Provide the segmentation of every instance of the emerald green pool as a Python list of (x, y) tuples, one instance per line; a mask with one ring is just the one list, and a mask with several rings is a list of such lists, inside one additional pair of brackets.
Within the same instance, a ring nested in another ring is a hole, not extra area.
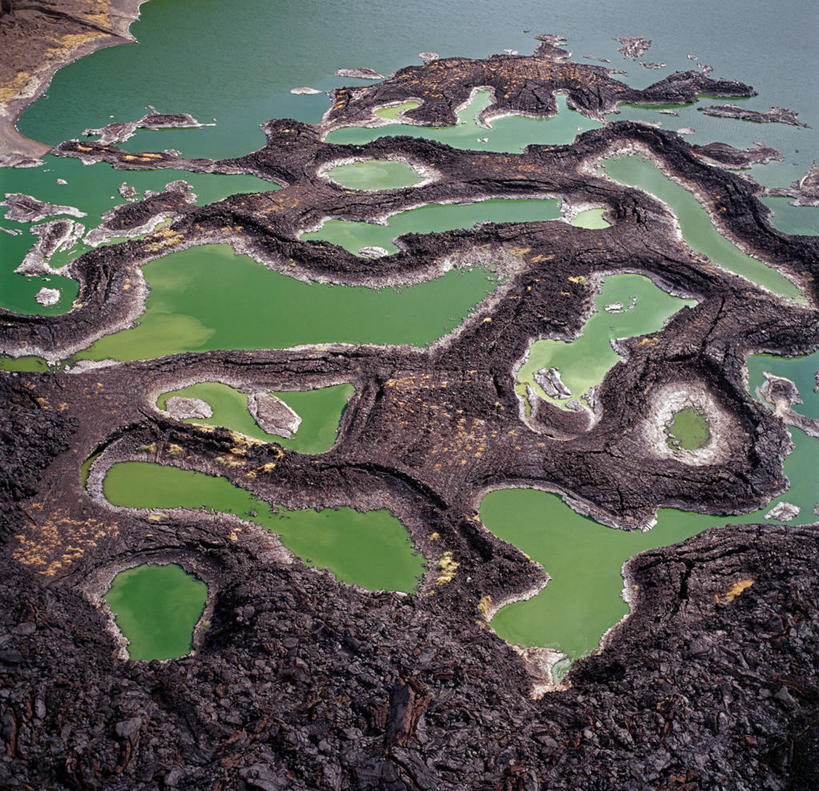
[(710, 435), (708, 424), (702, 412), (694, 407), (688, 407), (674, 414), (671, 424), (666, 427), (667, 440), (669, 447), (678, 449), (691, 450), (701, 448), (708, 442)]
[[(530, 348), (527, 358), (517, 373), (516, 390), (528, 405), (527, 386), (534, 388), (537, 395), (552, 402), (565, 404), (569, 398), (580, 398), (593, 386), (600, 384), (609, 370), (621, 359), (611, 346), (612, 339), (631, 337), (660, 330), (669, 317), (685, 306), (692, 306), (696, 301), (671, 296), (654, 285), (650, 279), (641, 275), (619, 274), (605, 277), (601, 290), (595, 297), (595, 311), (588, 320), (581, 336), (570, 342), (549, 339), (536, 341)], [(549, 397), (533, 377), (540, 369), (558, 367), (563, 382), (573, 394), (563, 399)], [(622, 312), (607, 312), (604, 308), (618, 305), (622, 306)]]
[(270, 270), (246, 256), (236, 256), (228, 245), (208, 245), (174, 253), (142, 267), (151, 288), (145, 312), (137, 326), (102, 338), (76, 359), (145, 359), (183, 352), (228, 349), (284, 348), (297, 345), (340, 342), (355, 343), (428, 345), (457, 326), (472, 308), (495, 289), (498, 281), (484, 268), (452, 270), (439, 278), (408, 287), (376, 289), (306, 283)]
[(156, 404), (163, 410), (168, 398), (174, 396), (198, 398), (208, 403), (214, 412), (210, 419), (185, 419), (186, 423), (223, 426), (237, 432), (269, 442), (275, 442), (288, 449), (303, 453), (321, 453), (329, 449), (336, 442), (341, 416), (355, 388), (348, 383), (307, 391), (279, 391), (272, 394), (288, 404), (303, 420), (294, 436), (289, 439), (269, 434), (259, 427), (248, 410), (248, 394), (227, 385), (215, 382), (205, 382), (162, 394)]
[(183, 656), (190, 651), (193, 630), (203, 612), (207, 596), (207, 585), (175, 564), (163, 565), (142, 565), (118, 573), (104, 597), (115, 616), (117, 625), (129, 642), (129, 657), (134, 660), (170, 659)]
[[(544, 119), (521, 116), (504, 116), (491, 121), (491, 128), (479, 125), (476, 120), (481, 111), (491, 104), (491, 94), (487, 91), (478, 91), (474, 95), (471, 102), (458, 111), (458, 122), (456, 126), (442, 127), (423, 127), (410, 124), (398, 123), (373, 128), (359, 127), (346, 127), (331, 132), (326, 139), (330, 143), (360, 145), (385, 136), (410, 136), (439, 141), (455, 148), (503, 152), (520, 152), (528, 145), (560, 145), (570, 143), (578, 133), (603, 126), (598, 122), (594, 121), (567, 107), (566, 95), (557, 94), (558, 114), (552, 118)], [(411, 108), (416, 103), (408, 102), (402, 105), (384, 108), (376, 111), (376, 115), (386, 119), (397, 118), (400, 111)]]
[(332, 220), (326, 221), (319, 230), (301, 235), (303, 241), (328, 241), (357, 254), (361, 248), (369, 246), (381, 247), (389, 253), (396, 253), (398, 249), (393, 240), (404, 234), (440, 232), (471, 227), (478, 222), (533, 222), (557, 219), (560, 215), (560, 201), (556, 199), (493, 199), (466, 204), (431, 204), (399, 213), (390, 217), (385, 225), (373, 223)]
[(424, 571), (423, 559), (414, 549), (406, 528), (386, 509), (361, 513), (349, 508), (290, 510), (271, 506), (223, 478), (147, 462), (127, 462), (113, 465), (104, 479), (104, 495), (112, 504), (132, 508), (162, 509), (179, 508), (198, 509), (203, 506), (227, 513), (233, 513), (263, 526), (280, 537), (282, 543), (308, 565), (328, 569), (340, 580), (374, 590), (393, 590), (409, 592), (415, 589)]
[(349, 189), (364, 190), (376, 190), (395, 189), (417, 185), (423, 180), (421, 174), (405, 162), (384, 160), (366, 160), (343, 165), (328, 170), (326, 174), (331, 180)]
[(780, 295), (801, 302), (806, 301), (798, 287), (772, 267), (743, 253), (715, 229), (706, 212), (691, 192), (671, 180), (652, 162), (640, 155), (611, 157), (603, 161), (602, 166), (608, 176), (621, 184), (642, 189), (666, 203), (677, 217), (684, 239), (694, 250), (706, 255), (718, 266), (739, 275)]

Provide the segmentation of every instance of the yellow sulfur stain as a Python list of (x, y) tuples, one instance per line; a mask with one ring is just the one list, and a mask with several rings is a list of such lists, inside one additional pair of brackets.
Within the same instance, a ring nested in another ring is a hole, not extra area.
[(447, 551), (440, 556), (437, 566), (440, 573), (436, 580), (437, 585), (447, 584), (453, 580), (460, 564), (453, 559), (453, 552)]
[(754, 580), (750, 578), (746, 578), (736, 582), (721, 596), (718, 594), (714, 594), (715, 602), (720, 603), (727, 603), (731, 602), (754, 584)]

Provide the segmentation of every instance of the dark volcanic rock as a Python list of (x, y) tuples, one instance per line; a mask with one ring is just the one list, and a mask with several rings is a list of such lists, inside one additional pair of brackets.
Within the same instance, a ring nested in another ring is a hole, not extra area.
[(778, 107), (771, 107), (768, 111), (762, 112), (730, 104), (726, 105), (715, 105), (699, 108), (699, 112), (716, 117), (737, 119), (759, 123), (781, 123), (796, 126), (807, 127), (808, 125), (798, 120), (797, 113), (789, 109)]

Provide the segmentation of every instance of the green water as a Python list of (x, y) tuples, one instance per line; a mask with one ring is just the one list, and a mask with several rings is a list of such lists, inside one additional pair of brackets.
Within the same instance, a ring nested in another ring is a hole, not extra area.
[[(46, 157), (44, 167), (27, 169), (0, 169), (0, 195), (10, 191), (31, 194), (45, 202), (76, 207), (88, 215), (82, 218), (72, 218), (85, 225), (87, 231), (99, 225), (103, 213), (124, 202), (116, 190), (124, 182), (134, 187), (142, 198), (146, 190), (162, 191), (167, 183), (183, 178), (191, 184), (199, 205), (215, 202), (237, 192), (258, 192), (274, 190), (280, 187), (252, 176), (192, 173), (174, 170), (142, 171), (116, 171), (103, 163), (85, 167), (79, 160)], [(13, 274), (15, 270), (37, 238), (27, 230), (33, 224), (12, 222), (3, 218), (0, 222), (4, 227), (22, 230), (22, 234), (15, 236), (0, 232), (0, 307), (19, 313), (42, 315), (55, 315), (69, 311), (78, 291), (78, 283), (71, 278), (55, 275), (33, 277)], [(70, 249), (57, 252), (51, 260), (51, 267), (58, 269), (90, 248), (80, 241)], [(55, 305), (47, 307), (38, 304), (33, 297), (43, 286), (61, 289), (61, 298)], [(65, 185), (56, 184), (57, 175), (69, 182)], [(6, 207), (0, 207), (0, 211), (5, 215)]]
[(676, 216), (685, 240), (694, 250), (706, 255), (716, 264), (726, 270), (742, 276), (778, 294), (802, 302), (806, 301), (795, 284), (761, 261), (746, 255), (716, 230), (705, 211), (691, 192), (667, 178), (657, 166), (642, 156), (633, 155), (614, 157), (604, 160), (603, 167), (607, 175), (619, 183), (645, 190), (667, 204)]
[(774, 211), (774, 215), (770, 219), (771, 224), (776, 228), (784, 233), (802, 235), (819, 235), (819, 207), (809, 206), (792, 206), (790, 198), (774, 197), (762, 197), (762, 202)]
[(366, 160), (339, 166), (327, 171), (327, 177), (344, 187), (351, 189), (372, 191), (377, 190), (395, 189), (417, 185), (423, 180), (421, 174), (405, 162), (384, 160)]
[(589, 229), (600, 229), (610, 227), (610, 223), (603, 218), (604, 209), (599, 208), (585, 210), (579, 213), (572, 219), (571, 224), (574, 226)]
[(43, 358), (31, 356), (27, 356), (16, 358), (6, 357), (0, 356), (0, 370), (45, 373), (52, 370)]
[(183, 656), (190, 651), (193, 630), (203, 611), (207, 596), (207, 585), (174, 564), (164, 565), (143, 565), (123, 571), (117, 574), (104, 598), (114, 613), (118, 627), (129, 641), (128, 652), (132, 660), (170, 659)]
[(676, 449), (693, 450), (703, 447), (708, 441), (710, 436), (708, 424), (701, 411), (693, 407), (688, 407), (674, 414), (672, 422), (666, 428), (669, 446)]
[[(439, 141), (455, 148), (502, 152), (520, 152), (529, 144), (542, 145), (559, 145), (571, 143), (576, 134), (603, 126), (568, 108), (565, 95), (557, 94), (558, 115), (548, 119), (530, 118), (522, 116), (506, 116), (491, 121), (491, 129), (477, 124), (477, 116), (492, 102), (489, 91), (480, 91), (475, 93), (470, 103), (458, 112), (458, 125), (446, 127), (422, 127), (409, 124), (396, 123), (373, 128), (355, 127), (341, 128), (330, 133), (326, 138), (327, 142), (339, 144), (363, 144), (384, 136), (409, 136)], [(388, 107), (375, 112), (382, 118), (395, 118), (401, 109), (410, 109), (411, 102), (397, 107)]]
[(627, 532), (606, 527), (573, 511), (556, 494), (524, 489), (508, 489), (489, 493), (480, 504), (480, 516), (485, 526), (498, 537), (518, 547), (543, 566), (552, 578), (544, 590), (528, 601), (511, 604), (501, 609), (492, 620), (492, 627), (503, 640), (527, 646), (545, 646), (560, 649), (573, 660), (597, 649), (600, 637), (629, 611), (621, 596), (623, 585), (621, 569), (623, 563), (638, 552), (680, 542), (712, 526), (766, 521), (763, 516), (775, 503), (786, 501), (799, 505), (802, 511), (790, 524), (806, 524), (815, 520), (812, 510), (817, 501), (816, 470), (819, 465), (819, 442), (797, 430), (791, 430), (796, 450), (785, 460), (785, 472), (791, 482), (789, 491), (764, 508), (749, 515), (727, 517), (709, 516), (667, 508), (658, 510), (658, 524), (647, 532)]
[(293, 511), (278, 507), (274, 508), (223, 478), (146, 462), (116, 463), (107, 473), (104, 483), (104, 495), (114, 505), (135, 508), (161, 509), (180, 508), (198, 509), (203, 505), (225, 513), (232, 513), (262, 525), (279, 536), (283, 544), (308, 565), (328, 569), (340, 580), (374, 590), (395, 590), (409, 592), (415, 589), (424, 569), (422, 557), (414, 550), (406, 528), (387, 509), (360, 513), (350, 508)]
[(349, 384), (342, 384), (309, 391), (281, 391), (272, 393), (287, 404), (303, 419), (294, 437), (288, 439), (270, 434), (261, 429), (248, 410), (248, 394), (227, 385), (215, 382), (206, 382), (162, 394), (156, 402), (160, 409), (164, 409), (167, 399), (172, 396), (198, 398), (208, 403), (214, 412), (210, 419), (185, 419), (186, 423), (223, 426), (237, 432), (269, 442), (275, 442), (288, 449), (303, 453), (321, 453), (330, 449), (337, 439), (340, 418), (355, 387)]
[[(621, 359), (611, 346), (611, 340), (630, 337), (660, 330), (669, 317), (685, 306), (692, 306), (696, 301), (670, 296), (656, 286), (645, 276), (629, 274), (605, 276), (601, 292), (595, 296), (595, 311), (588, 320), (581, 336), (570, 342), (549, 339), (536, 341), (530, 348), (528, 357), (517, 373), (516, 389), (527, 404), (527, 385), (533, 387), (538, 396), (554, 403), (566, 403), (567, 399), (550, 398), (534, 379), (534, 374), (544, 368), (557, 367), (564, 383), (572, 393), (571, 398), (580, 398), (591, 387), (601, 383), (610, 369)], [(625, 307), (622, 313), (607, 313), (605, 306), (618, 303)], [(631, 307), (635, 297), (637, 302)]]
[(81, 359), (140, 360), (194, 350), (279, 348), (331, 342), (427, 345), (456, 327), (476, 304), (493, 291), (498, 281), (485, 269), (453, 270), (439, 278), (410, 287), (376, 289), (305, 283), (270, 270), (246, 256), (235, 256), (229, 245), (207, 245), (172, 254), (142, 267), (151, 289), (144, 315), (139, 320), (139, 326), (104, 337), (77, 357)]
[(389, 218), (386, 225), (373, 223), (332, 220), (326, 221), (318, 231), (301, 235), (304, 241), (327, 241), (340, 246), (354, 253), (367, 246), (379, 246), (391, 253), (399, 251), (393, 240), (405, 234), (438, 232), (471, 227), (478, 222), (529, 222), (556, 219), (560, 217), (560, 201), (556, 199), (494, 199), (466, 204), (431, 204), (396, 214)]

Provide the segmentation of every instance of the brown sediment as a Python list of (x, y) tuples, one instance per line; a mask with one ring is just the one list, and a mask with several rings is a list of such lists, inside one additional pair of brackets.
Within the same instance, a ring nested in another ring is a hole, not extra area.
[(128, 28), (139, 15), (139, 7), (145, 0), (43, 0), (36, 4), (12, 2), (10, 11), (2, 15), (3, 23), (0, 27), (0, 165), (13, 166), (35, 162), (50, 150), (51, 146), (27, 138), (17, 130), (16, 123), (25, 108), (44, 93), (55, 73), (64, 66), (101, 48), (135, 41)]

